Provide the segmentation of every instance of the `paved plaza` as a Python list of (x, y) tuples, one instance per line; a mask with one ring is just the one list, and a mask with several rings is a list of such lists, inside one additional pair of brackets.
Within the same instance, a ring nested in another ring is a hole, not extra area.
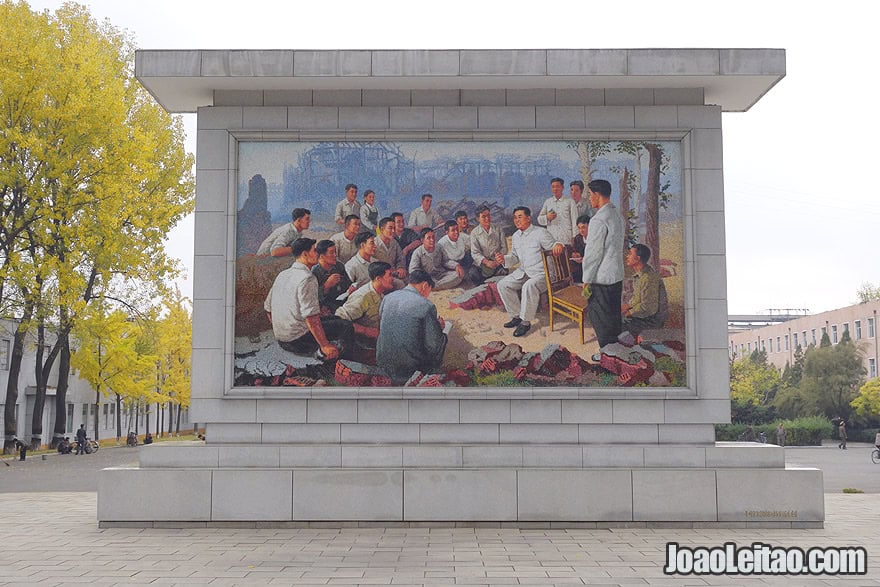
[[(66, 479), (74, 467), (80, 471), (79, 483), (83, 486), (91, 468), (137, 459), (134, 449), (101, 450), (97, 459), (50, 456), (44, 461), (38, 457), (0, 467), (0, 543), (0, 585), (146, 584), (165, 585), (500, 585), (521, 584), (544, 585), (829, 585), (842, 581), (855, 585), (880, 585), (880, 550), (873, 546), (877, 542), (880, 499), (874, 484), (880, 476), (880, 465), (871, 465), (867, 446), (853, 446), (845, 453), (834, 448), (788, 448), (787, 460), (803, 464), (826, 463), (826, 518), (825, 529), (796, 529), (570, 528), (566, 529), (486, 528), (238, 528), (234, 527), (188, 528), (97, 528), (95, 491), (70, 492)], [(730, 540), (744, 546), (757, 541), (783, 547), (864, 546), (868, 551), (868, 576), (831, 577), (664, 576), (665, 548), (669, 540), (692, 546), (719, 546)], [(862, 488), (866, 494), (843, 494), (828, 484)], [(11, 492), (11, 479), (28, 487), (27, 492)]]
[[(224, 528), (152, 529), (96, 528), (96, 493), (73, 493), (0, 494), (0, 509), (3, 513), (0, 535), (0, 585), (135, 584), (173, 585), (198, 584), (221, 585), (574, 585), (761, 585), (770, 584), (829, 585), (842, 581), (855, 585), (880, 585), (880, 556), (875, 548), (880, 494), (826, 495), (827, 521), (824, 529), (619, 529), (389, 528), (266, 529)], [(690, 577), (664, 576), (665, 546), (671, 540), (687, 545), (715, 546), (731, 540), (741, 545), (759, 541), (776, 546), (810, 546), (859, 545), (869, 548), (868, 575), (841, 577)]]

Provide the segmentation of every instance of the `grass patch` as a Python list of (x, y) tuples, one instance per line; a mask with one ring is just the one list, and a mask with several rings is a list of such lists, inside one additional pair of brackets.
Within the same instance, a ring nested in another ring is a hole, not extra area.
[(842, 493), (851, 494), (863, 494), (864, 492), (865, 491), (859, 489), (853, 488), (844, 488)]

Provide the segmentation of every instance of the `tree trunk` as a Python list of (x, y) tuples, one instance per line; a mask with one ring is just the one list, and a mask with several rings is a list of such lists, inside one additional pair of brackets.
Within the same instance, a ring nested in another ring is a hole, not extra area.
[(176, 434), (179, 438), (180, 434), (181, 409), (182, 407), (179, 403), (177, 406), (176, 428)]
[(629, 247), (630, 229), (630, 193), (628, 185), (630, 176), (629, 168), (624, 167), (622, 175), (619, 182), (620, 204), (620, 214), (622, 215), (624, 226), (624, 236), (623, 249), (624, 255)]
[(636, 189), (634, 195), (634, 202), (633, 209), (635, 213), (634, 225), (638, 228), (639, 226), (639, 219), (642, 213), (642, 207), (641, 203), (642, 199), (642, 151), (640, 148), (636, 153), (634, 161), (634, 172)]
[(101, 392), (100, 391), (100, 385), (98, 385), (96, 391), (95, 411), (94, 420), (94, 440), (99, 440), (99, 429), (100, 403)]
[(116, 423), (117, 435), (116, 439), (118, 444), (120, 441), (122, 432), (121, 411), (121, 397), (118, 393), (115, 394), (116, 400)]
[(659, 235), (659, 208), (660, 186), (660, 174), (663, 152), (658, 144), (645, 143), (645, 147), (649, 154), (649, 166), (646, 196), (646, 244), (651, 251), (654, 267), (659, 270), (661, 257)]
[(581, 170), (583, 181), (587, 184), (591, 179), (592, 174), (591, 163), (589, 152), (589, 143), (586, 141), (580, 141), (577, 145), (577, 150), (581, 165)]
[(24, 310), (22, 319), (18, 324), (13, 339), (13, 344), (11, 353), (7, 383), (4, 414), (4, 427), (5, 431), (3, 453), (8, 454), (15, 452), (13, 441), (17, 433), (16, 409), (18, 398), (18, 388), (19, 378), (23, 356), (24, 341), (28, 330), (28, 325), (33, 309), (33, 305), (27, 305)]
[(47, 382), (44, 376), (43, 364), (43, 360), (45, 348), (45, 324), (42, 317), (38, 323), (37, 332), (37, 341), (35, 361), (35, 371), (36, 391), (32, 416), (32, 426), (30, 448), (32, 450), (39, 450), (42, 439), (42, 422), (43, 410), (45, 402)]
[(150, 405), (147, 401), (144, 406), (145, 424), (145, 433), (150, 433), (150, 413), (149, 409)]
[(67, 424), (66, 393), (68, 389), (69, 382), (70, 362), (70, 352), (69, 337), (66, 337), (60, 351), (59, 366), (55, 401), (56, 409), (54, 429), (50, 448), (57, 448), (57, 444), (66, 434)]

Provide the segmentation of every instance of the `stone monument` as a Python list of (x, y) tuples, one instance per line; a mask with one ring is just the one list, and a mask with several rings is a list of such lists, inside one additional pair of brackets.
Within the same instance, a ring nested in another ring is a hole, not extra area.
[[(99, 481), (98, 516), (100, 525), (379, 523), (601, 524), (643, 526), (666, 524), (822, 527), (824, 514), (821, 470), (786, 468), (782, 447), (715, 441), (714, 425), (730, 419), (721, 113), (747, 111), (785, 75), (785, 52), (777, 49), (622, 49), (618, 50), (138, 51), (136, 77), (169, 112), (198, 112), (193, 321), (192, 419), (207, 425), (207, 443), (159, 443), (141, 449), (139, 467), (104, 470)], [(568, 202), (551, 199), (551, 177), (569, 181), (603, 178), (612, 182), (612, 202), (623, 212), (628, 244), (647, 242), (669, 295), (669, 317), (664, 328), (599, 348), (589, 324), (581, 341), (576, 323), (557, 315), (549, 326), (547, 300), (542, 300), (531, 332), (515, 340), (497, 323), (506, 320), (495, 282), (430, 294), (439, 312), (453, 323), (440, 373), (415, 371), (406, 386), (394, 386), (365, 346), (360, 356), (330, 363), (280, 350), (262, 303), (276, 276), (294, 260), (248, 251), (273, 228), (289, 223), (293, 207), (311, 210), (309, 235), (319, 240), (343, 229), (332, 218), (349, 182), (374, 191), (381, 216), (418, 209), (422, 193), (433, 193), (433, 207), (445, 221), (461, 208), (471, 217), (482, 202), (492, 208), (492, 222), (509, 228), (514, 206), (529, 205), (539, 224), (553, 222), (539, 208)]]

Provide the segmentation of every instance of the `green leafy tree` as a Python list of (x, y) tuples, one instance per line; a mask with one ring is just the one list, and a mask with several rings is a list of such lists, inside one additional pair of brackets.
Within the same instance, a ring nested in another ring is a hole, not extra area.
[(826, 348), (833, 347), (829, 336), (826, 329), (822, 334), (819, 347), (822, 348)]
[(805, 356), (803, 377), (798, 387), (805, 402), (813, 407), (815, 415), (823, 415), (830, 418), (837, 416), (848, 419), (852, 409), (851, 402), (856, 398), (865, 375), (862, 356), (858, 348), (850, 341), (842, 342), (834, 346), (813, 349)]
[(880, 285), (874, 285), (873, 283), (865, 281), (857, 291), (857, 297), (862, 304), (870, 301), (880, 300)]
[(749, 356), (732, 362), (730, 372), (731, 399), (739, 404), (764, 405), (774, 396), (780, 383), (780, 373), (776, 367), (766, 362), (766, 354), (762, 351), (756, 351)]

